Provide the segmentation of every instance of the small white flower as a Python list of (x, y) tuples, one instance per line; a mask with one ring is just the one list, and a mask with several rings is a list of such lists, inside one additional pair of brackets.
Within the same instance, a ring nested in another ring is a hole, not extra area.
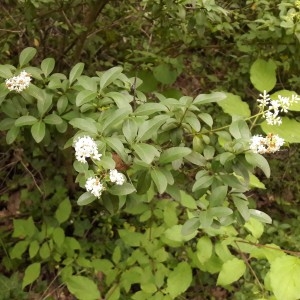
[(27, 88), (28, 88), (29, 85), (31, 80), (30, 74), (23, 70), (19, 75), (5, 80), (6, 87), (11, 91), (21, 92)]
[(261, 107), (263, 107), (268, 106), (270, 101), (271, 101), (269, 93), (268, 95), (265, 89), (263, 93), (263, 94), (258, 95), (262, 98), (257, 99), (257, 102), (261, 103), (258, 105)]
[(258, 104), (259, 102), (259, 108), (260, 106), (263, 110), (266, 108), (265, 112), (264, 110), (263, 112), (263, 116), (267, 119), (266, 120), (269, 125), (280, 125), (282, 124), (282, 120), (280, 116), (279, 115), (280, 112), (288, 112), (289, 109), (292, 104), (300, 100), (300, 97), (294, 94), (290, 97), (286, 97), (284, 96), (278, 95), (278, 99), (274, 100), (271, 100), (270, 95), (265, 92), (264, 90), (263, 94), (258, 95), (262, 98), (257, 99)]
[(266, 118), (266, 121), (268, 125), (280, 125), (282, 124), (282, 120), (280, 116), (278, 116), (279, 111), (278, 110), (272, 111), (269, 110), (264, 113), (264, 117)]
[(120, 173), (115, 169), (111, 170), (110, 169), (109, 177), (110, 175), (110, 181), (117, 184), (118, 185), (123, 185), (125, 181), (125, 176), (121, 173)]
[(97, 145), (93, 139), (91, 137), (87, 136), (82, 136), (84, 137), (80, 137), (75, 141), (74, 145), (75, 151), (75, 155), (77, 160), (84, 163), (86, 162), (86, 158), (89, 157), (93, 158), (95, 160), (100, 160), (102, 154), (98, 153)]
[(104, 188), (100, 181), (101, 180), (97, 177), (91, 177), (87, 179), (85, 186), (86, 190), (95, 196), (95, 197), (100, 198), (101, 195)]
[(281, 138), (277, 135), (270, 133), (265, 137), (261, 135), (256, 135), (251, 138), (250, 143), (250, 150), (251, 150), (255, 153), (263, 154), (266, 153), (273, 153), (279, 150), (280, 148), (284, 143), (284, 139)]

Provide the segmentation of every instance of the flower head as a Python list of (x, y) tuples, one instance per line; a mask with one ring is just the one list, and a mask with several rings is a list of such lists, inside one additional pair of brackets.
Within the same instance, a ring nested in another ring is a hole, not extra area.
[(261, 135), (256, 135), (251, 138), (250, 145), (250, 150), (251, 150), (255, 153), (263, 154), (268, 153), (273, 153), (279, 150), (280, 148), (284, 143), (284, 139), (281, 138), (277, 135), (270, 133), (265, 137)]
[(287, 97), (279, 95), (278, 94), (278, 99), (273, 100), (271, 99), (269, 94), (265, 91), (264, 90), (263, 94), (258, 95), (261, 97), (256, 101), (259, 103), (259, 108), (260, 106), (263, 111), (263, 115), (265, 118), (268, 125), (281, 125), (282, 123), (282, 117), (278, 114), (283, 112), (287, 113), (289, 109), (292, 104), (300, 100), (300, 99), (297, 95), (293, 94), (292, 97)]
[(121, 173), (120, 173), (115, 169), (111, 170), (110, 169), (109, 177), (110, 175), (110, 181), (117, 184), (118, 185), (123, 185), (123, 184), (125, 181), (125, 176)]
[(100, 198), (101, 195), (103, 190), (105, 189), (103, 185), (101, 183), (99, 178), (97, 177), (91, 177), (87, 179), (85, 186), (86, 190), (98, 198)]
[(100, 159), (102, 155), (98, 153), (97, 145), (93, 139), (91, 137), (87, 136), (82, 136), (84, 137), (80, 137), (75, 141), (74, 145), (75, 151), (75, 155), (77, 160), (84, 163), (86, 162), (86, 158), (89, 157), (93, 158), (95, 160), (100, 160)]
[(5, 80), (6, 87), (11, 91), (21, 92), (26, 89), (29, 85), (31, 80), (30, 74), (23, 70), (19, 75)]

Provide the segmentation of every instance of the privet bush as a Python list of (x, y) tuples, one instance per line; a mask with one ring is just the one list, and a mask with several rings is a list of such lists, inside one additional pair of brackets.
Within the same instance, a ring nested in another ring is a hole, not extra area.
[[(248, 105), (235, 95), (223, 92), (213, 92), (192, 97), (168, 98), (157, 92), (147, 95), (139, 91), (140, 78), (127, 78), (120, 67), (115, 67), (91, 77), (83, 75), (84, 65), (78, 62), (68, 74), (54, 73), (55, 59), (45, 58), (39, 66), (28, 66), (37, 51), (33, 48), (27, 48), (19, 55), (19, 66), (0, 65), (1, 128), (6, 134), (6, 143), (14, 147), (23, 147), (27, 156), (38, 157), (45, 163), (39, 168), (43, 174), (38, 181), (28, 167), (33, 184), (23, 191), (23, 199), (31, 195), (32, 207), (23, 207), (28, 216), (13, 219), (12, 243), (7, 244), (7, 253), (2, 262), (8, 271), (25, 270), (21, 287), (27, 291), (30, 284), (36, 292), (43, 287), (45, 274), (53, 274), (57, 284), (63, 284), (78, 299), (181, 299), (199, 293), (204, 296), (209, 294), (213, 285), (221, 286), (232, 292), (247, 286), (250, 299), (300, 299), (299, 285), (300, 259), (274, 244), (262, 245), (259, 240), (271, 218), (264, 212), (257, 209), (248, 192), (253, 188), (266, 188), (254, 174), (257, 167), (270, 177), (270, 168), (263, 154), (276, 152), (281, 147), (300, 140), (297, 122), (283, 116), (288, 110), (300, 110), (299, 98), (294, 92), (285, 90), (270, 94), (276, 83), (274, 61), (256, 60), (250, 70), (251, 81), (257, 90), (257, 104), (251, 113)], [(44, 288), (43, 300), (51, 293), (53, 282)], [(65, 160), (60, 164), (67, 170), (53, 169), (56, 159)], [(77, 173), (76, 179), (70, 182), (72, 164)], [(256, 267), (259, 262), (265, 262), (263, 270)], [(39, 205), (46, 208), (39, 212)]]

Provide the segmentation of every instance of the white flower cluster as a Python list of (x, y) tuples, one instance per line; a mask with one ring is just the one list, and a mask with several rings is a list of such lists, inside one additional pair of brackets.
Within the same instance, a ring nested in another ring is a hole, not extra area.
[(30, 74), (23, 70), (19, 75), (5, 80), (6, 87), (11, 91), (21, 92), (27, 88), (28, 88), (29, 85), (31, 80)]
[(282, 124), (282, 120), (280, 116), (279, 115), (280, 112), (287, 112), (290, 106), (294, 103), (300, 100), (300, 98), (297, 96), (293, 94), (291, 98), (289, 97), (284, 97), (280, 95), (279, 94), (278, 99), (274, 100), (271, 99), (269, 94), (265, 91), (264, 90), (263, 94), (258, 95), (262, 98), (257, 99), (257, 102), (259, 102), (259, 106), (263, 109), (267, 106), (267, 110), (263, 112), (263, 114), (266, 120), (269, 125), (280, 125)]
[[(74, 142), (75, 154), (77, 160), (80, 162), (86, 163), (86, 158), (90, 157), (95, 160), (100, 160), (102, 155), (98, 151), (96, 142), (92, 138), (88, 136), (78, 137)], [(96, 176), (92, 177), (89, 177), (86, 182), (85, 185), (86, 190), (95, 196), (95, 197), (100, 198), (101, 194), (105, 190), (105, 186), (101, 183), (101, 179)], [(109, 180), (117, 185), (123, 185), (126, 179), (126, 177), (115, 169), (111, 169), (109, 173)]]
[(110, 181), (117, 184), (118, 185), (123, 185), (123, 184), (125, 181), (125, 176), (121, 173), (120, 173), (115, 169), (111, 170), (110, 169), (109, 177), (110, 175)]
[(280, 148), (284, 143), (284, 139), (281, 138), (277, 135), (270, 133), (265, 137), (261, 135), (256, 135), (251, 138), (250, 145), (250, 150), (251, 150), (256, 153), (262, 154), (269, 153), (273, 153), (279, 150)]
[(86, 163), (86, 157), (90, 157), (96, 160), (100, 160), (102, 154), (98, 153), (98, 151), (97, 146), (95, 142), (91, 137), (87, 136), (82, 136), (84, 137), (79, 137), (75, 142), (74, 144), (75, 152), (76, 159), (80, 162)]
[(101, 180), (97, 177), (91, 177), (87, 179), (85, 186), (86, 190), (95, 196), (95, 197), (100, 198), (101, 195), (103, 190), (104, 190), (104, 187), (100, 181)]

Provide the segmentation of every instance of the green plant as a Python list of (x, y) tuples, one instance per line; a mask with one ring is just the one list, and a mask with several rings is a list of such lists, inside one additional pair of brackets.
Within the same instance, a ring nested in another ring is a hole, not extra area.
[[(18, 69), (10, 65), (0, 65), (0, 76), (7, 80), (0, 85), (2, 119), (0, 129), (6, 132), (6, 143), (12, 145), (27, 141), (26, 152), (42, 156), (46, 154), (63, 160), (67, 170), (61, 172), (69, 179), (65, 189), (44, 187), (35, 179), (34, 184), (43, 202), (50, 201), (42, 216), (37, 210), (33, 216), (14, 220), (14, 230), (12, 236), (17, 241), (9, 247), (9, 259), (21, 267), (25, 252), (28, 256), (22, 284), (23, 288), (40, 281), (39, 276), (47, 269), (79, 299), (97, 299), (102, 295), (111, 300), (129, 296), (133, 299), (173, 299), (189, 293), (189, 289), (199, 282), (193, 273), (199, 274), (201, 284), (205, 286), (213, 282), (230, 290), (248, 280), (252, 281), (252, 293), (272, 300), (272, 293), (279, 299), (297, 299), (299, 259), (287, 254), (276, 245), (260, 245), (259, 240), (264, 231), (264, 224), (271, 223), (271, 217), (257, 209), (246, 193), (254, 187), (265, 188), (254, 174), (258, 166), (268, 178), (270, 170), (267, 160), (257, 152), (275, 152), (282, 143), (276, 134), (281, 134), (288, 143), (299, 143), (299, 135), (290, 135), (291, 127), (300, 126), (296, 121), (281, 116), (275, 102), (284, 109), (299, 110), (298, 96), (289, 90), (266, 95), (276, 84), (276, 66), (273, 61), (256, 60), (251, 67), (251, 81), (261, 94), (257, 112), (252, 115), (248, 106), (239, 96), (218, 92), (191, 97), (169, 98), (158, 93), (147, 95), (138, 90), (141, 82), (138, 78), (128, 78), (118, 66), (91, 77), (82, 74), (85, 66), (81, 63), (76, 64), (68, 74), (54, 73), (55, 59), (46, 58), (36, 67), (28, 65), (36, 53), (35, 48), (26, 48), (20, 53)], [(88, 191), (78, 197), (79, 212), (72, 212), (72, 205), (66, 191), (78, 196), (79, 192), (74, 186), (72, 164), (77, 173), (76, 182)], [(253, 146), (255, 140), (251, 133), (260, 129), (268, 133), (263, 145)], [(257, 274), (254, 258), (268, 262), (271, 271)], [(216, 118), (215, 111), (208, 109), (216, 103), (231, 119), (230, 124), (224, 124), (228, 118)], [(278, 285), (282, 278), (279, 274), (294, 265), (295, 269)], [(283, 123), (280, 127), (268, 125), (270, 115)], [(64, 233), (71, 217), (75, 235)], [(285, 108), (282, 95), (295, 103)], [(98, 288), (95, 282), (97, 273), (103, 279)], [(73, 164), (71, 145), (75, 147), (76, 160)], [(90, 221), (89, 207), (97, 212)], [(41, 202), (36, 194), (36, 206)], [(50, 179), (52, 172), (44, 171)], [(27, 82), (28, 76), (32, 77), (31, 83)]]

